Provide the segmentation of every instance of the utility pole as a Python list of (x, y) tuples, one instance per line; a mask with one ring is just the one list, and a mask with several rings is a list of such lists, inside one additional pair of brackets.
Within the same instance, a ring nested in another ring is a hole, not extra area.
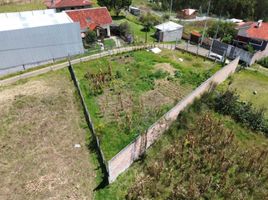
[(171, 0), (170, 3), (170, 16), (171, 16), (173, 5), (173, 0)]
[[(202, 44), (204, 39), (205, 33), (207, 26), (207, 20), (205, 20), (205, 24), (204, 29), (202, 35), (201, 42), (201, 46)], [(207, 16), (209, 16), (211, 1), (212, 0), (210, 0), (208, 5)]]
[(212, 41), (212, 43), (210, 47), (209, 53), (208, 57), (210, 55), (213, 47), (214, 41), (217, 37), (219, 30), (219, 28), (221, 20), (221, 15), (222, 11), (221, 10), (219, 21), (218, 19), (218, 23), (217, 27), (216, 32)]

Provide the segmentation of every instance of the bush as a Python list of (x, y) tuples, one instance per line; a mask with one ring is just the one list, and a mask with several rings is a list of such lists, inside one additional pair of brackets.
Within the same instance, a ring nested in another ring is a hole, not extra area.
[(264, 58), (257, 62), (259, 64), (263, 66), (264, 67), (268, 68), (268, 57)]
[(85, 38), (86, 45), (87, 44), (92, 44), (96, 42), (97, 40), (97, 35), (95, 31), (88, 30), (86, 33)]
[(119, 25), (119, 29), (120, 35), (125, 37), (131, 33), (131, 29), (129, 23), (128, 22), (124, 22)]
[(230, 115), (235, 121), (245, 125), (253, 130), (258, 131), (265, 133), (267, 137), (268, 135), (268, 125), (267, 121), (264, 116), (264, 109), (255, 109), (252, 105), (251, 103), (240, 101), (239, 97), (235, 92), (226, 90), (226, 92), (217, 94), (214, 98), (210, 98), (210, 101), (207, 102), (208, 105), (214, 109), (215, 109), (215, 111), (225, 115)]
[[(239, 147), (234, 138), (234, 134), (223, 126), (223, 122), (214, 119), (212, 115), (206, 114), (198, 118), (193, 126), (189, 127), (186, 133), (179, 138), (174, 138), (173, 142), (165, 148), (164, 152), (158, 155), (156, 159), (146, 163), (142, 173), (139, 174), (134, 184), (128, 190), (126, 197), (127, 200), (140, 199), (191, 199), (195, 200), (200, 199), (265, 199), (268, 191), (267, 184), (267, 150), (252, 149), (246, 150)], [(169, 131), (170, 134), (178, 134), (179, 130), (175, 125)], [(177, 124), (184, 124), (185, 121), (178, 121)]]

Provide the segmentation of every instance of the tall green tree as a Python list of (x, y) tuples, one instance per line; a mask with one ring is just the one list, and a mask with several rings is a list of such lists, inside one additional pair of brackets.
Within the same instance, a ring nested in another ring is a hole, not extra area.
[(156, 16), (155, 16), (150, 13), (146, 13), (148, 14), (145, 14), (140, 17), (140, 21), (142, 24), (144, 28), (143, 29), (145, 33), (145, 43), (147, 43), (148, 33), (153, 26), (159, 23), (159, 21)]
[(230, 43), (231, 43), (234, 38), (235, 38), (237, 34), (237, 30), (235, 29), (235, 25), (234, 23), (220, 22), (216, 22), (211, 26), (210, 26), (207, 32), (210, 37), (212, 38), (217, 37), (215, 38), (220, 38), (223, 42)]
[(132, 0), (98, 0), (98, 4), (101, 6), (104, 6), (108, 8), (108, 10), (114, 10), (117, 16), (119, 15), (122, 9), (126, 9), (132, 4)]

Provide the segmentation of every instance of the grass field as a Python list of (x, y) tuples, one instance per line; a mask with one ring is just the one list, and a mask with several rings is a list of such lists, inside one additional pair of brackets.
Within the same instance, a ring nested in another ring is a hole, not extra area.
[[(92, 199), (95, 185), (95, 172), (93, 166), (93, 156), (88, 151), (90, 133), (87, 127), (79, 100), (67, 69), (21, 81), (9, 86), (0, 87), (0, 161), (0, 199)], [(75, 148), (74, 144), (80, 144), (82, 148)]]
[[(267, 118), (268, 116), (268, 78), (267, 74), (265, 74), (265, 69), (263, 69), (264, 71), (257, 71), (245, 70), (241, 71), (233, 76), (231, 80), (231, 85), (228, 87), (232, 90), (236, 90), (239, 95), (240, 95), (241, 99), (249, 102), (253, 103), (254, 107), (260, 108), (264, 108), (266, 109), (265, 113)], [(227, 87), (228, 81), (227, 81), (225, 85), (225, 89)], [(254, 92), (258, 92), (255, 95)]]
[[(89, 109), (92, 116), (96, 131), (100, 139), (101, 147), (107, 160), (111, 159), (117, 153), (147, 128), (154, 123), (154, 122), (194, 88), (213, 74), (219, 67), (209, 61), (205, 61), (200, 58), (195, 58), (190, 55), (171, 51), (163, 51), (161, 55), (157, 55), (144, 51), (135, 52), (75, 65), (75, 71), (77, 75)], [(183, 62), (178, 61), (179, 58), (184, 58)]]
[(10, 3), (2, 4), (2, 6), (0, 1), (0, 13), (5, 12), (13, 12), (26, 11), (35, 10), (46, 9), (46, 7), (43, 0), (11, 0)]
[[(135, 184), (137, 189), (138, 183), (142, 184), (147, 181), (154, 181), (150, 184), (156, 189), (155, 193), (146, 193), (149, 195), (154, 196), (156, 192), (157, 194), (154, 199), (167, 199), (165, 195), (172, 191), (173, 182), (181, 178), (181, 173), (177, 173), (176, 167), (173, 168), (174, 172), (173, 180), (167, 172), (172, 169), (168, 164), (164, 164), (165, 170), (158, 173), (157, 168), (158, 164), (166, 159), (166, 153), (168, 149), (172, 149), (175, 144), (181, 143), (180, 138), (191, 128), (196, 128), (197, 119), (207, 114), (213, 117), (214, 120), (220, 120), (223, 127), (235, 134), (234, 141), (238, 144), (238, 148), (242, 150), (262, 149), (263, 150), (267, 149), (268, 145), (268, 140), (264, 136), (254, 133), (238, 124), (228, 117), (220, 115), (206, 108), (196, 111), (192, 106), (190, 110), (186, 115), (187, 120), (182, 123), (180, 122), (175, 122), (170, 130), (146, 152), (145, 158), (135, 163), (113, 183), (104, 189), (97, 191), (96, 196), (96, 200), (108, 199), (113, 200), (118, 200), (125, 199), (127, 194), (131, 191), (131, 187)], [(152, 180), (148, 177), (153, 174), (161, 177), (158, 181)], [(172, 180), (168, 184), (165, 180)], [(139, 188), (142, 191), (146, 191), (146, 189)], [(146, 173), (150, 174), (145, 179)], [(150, 185), (147, 185), (149, 192), (152, 188), (149, 190)], [(140, 190), (135, 190), (138, 195)], [(164, 187), (163, 183), (169, 186)], [(144, 179), (140, 179), (139, 177), (144, 177)], [(181, 184), (185, 185), (186, 181)], [(151, 167), (156, 165), (156, 168)], [(148, 171), (147, 172), (148, 168), (152, 170)], [(143, 196), (141, 197), (145, 198), (147, 197)]]

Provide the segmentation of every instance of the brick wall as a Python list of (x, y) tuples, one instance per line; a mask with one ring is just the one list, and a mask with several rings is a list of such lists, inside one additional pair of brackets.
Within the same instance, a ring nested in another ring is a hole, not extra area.
[(139, 136), (110, 160), (108, 161), (108, 165), (109, 181), (110, 183), (116, 180), (119, 175), (130, 167), (132, 163), (136, 160), (164, 133), (176, 119), (180, 112), (188, 106), (192, 104), (195, 99), (201, 97), (204, 93), (209, 91), (212, 84), (219, 84), (226, 80), (232, 73), (234, 73), (238, 66), (239, 58), (236, 59), (216, 73), (187, 96), (168, 112), (155, 123), (143, 134)]

